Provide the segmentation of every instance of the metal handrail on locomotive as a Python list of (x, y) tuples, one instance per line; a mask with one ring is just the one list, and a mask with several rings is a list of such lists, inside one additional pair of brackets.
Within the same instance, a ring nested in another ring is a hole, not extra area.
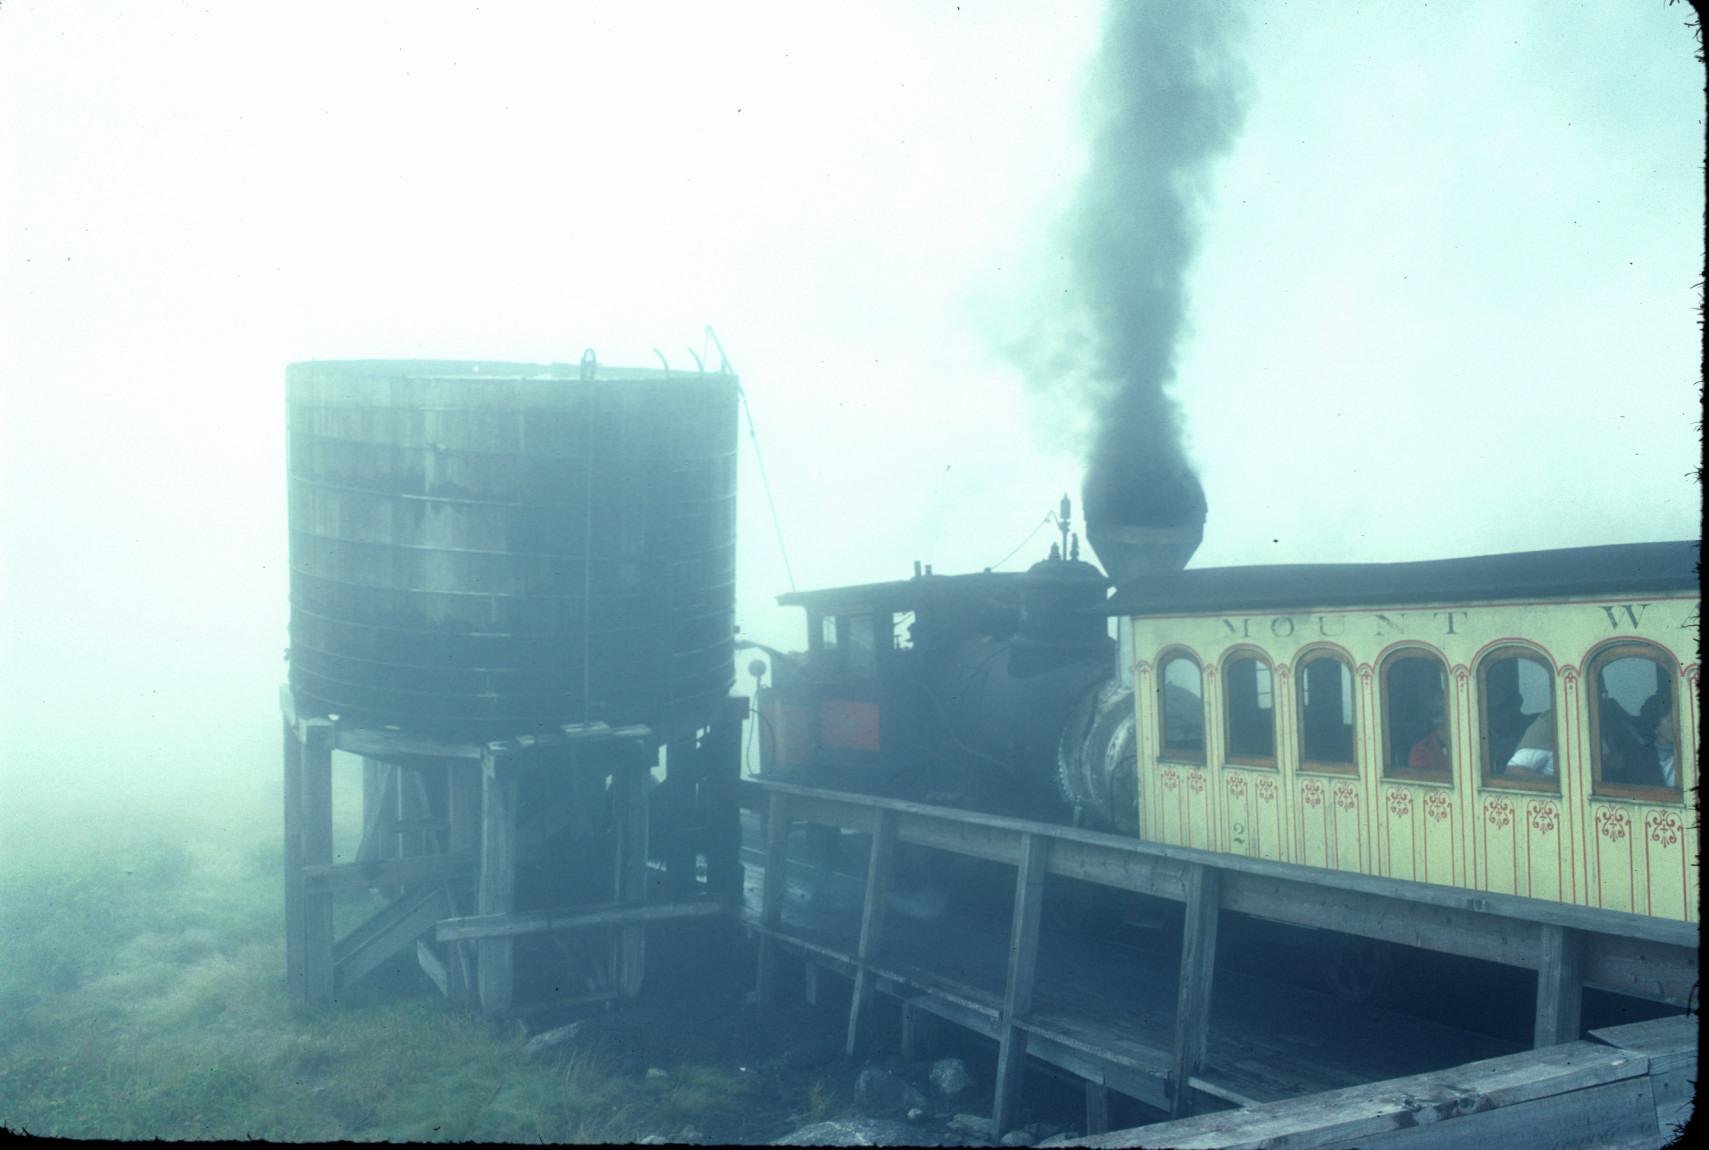
[(1688, 801), (1698, 781), (1698, 542), (1688, 541), (1601, 546), (1402, 563), (1181, 569), (1197, 542), (1158, 531), (1137, 543), (1154, 561), (1135, 565), (1095, 538), (1120, 586), (1063, 544), (1026, 571), (939, 575), (918, 568), (911, 579), (787, 594), (778, 601), (806, 609), (807, 650), (771, 653), (772, 682), (758, 689), (760, 772), (770, 778), (1088, 825), (1167, 844), (1695, 922), (1698, 908), (1697, 823)]

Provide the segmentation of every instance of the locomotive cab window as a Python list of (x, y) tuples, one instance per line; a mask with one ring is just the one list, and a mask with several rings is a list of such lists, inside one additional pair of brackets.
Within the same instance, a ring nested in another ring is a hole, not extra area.
[(1382, 665), (1381, 682), (1384, 728), (1385, 774), (1397, 777), (1446, 782), (1451, 780), (1452, 756), (1446, 708), (1447, 674), (1441, 659), (1417, 651), (1405, 650), (1391, 657)]
[(1202, 672), (1196, 662), (1187, 656), (1175, 656), (1164, 660), (1160, 677), (1161, 754), (1163, 758), (1180, 761), (1204, 762), (1205, 753)]
[(1673, 687), (1676, 673), (1672, 659), (1658, 648), (1639, 643), (1624, 643), (1603, 650), (1592, 660), (1586, 677), (1593, 696), (1591, 703), (1592, 742), (1596, 792), (1678, 801), (1681, 793), (1678, 753), (1679, 731)]
[(1481, 721), (1479, 733), (1483, 781), (1489, 785), (1555, 790), (1559, 787), (1556, 754), (1556, 722), (1552, 671), (1545, 661), (1533, 654), (1509, 650), (1493, 652), (1480, 666), (1478, 683)]
[(1300, 663), (1296, 678), (1299, 695), (1301, 746), (1301, 763), (1304, 768), (1349, 773), (1355, 769), (1353, 726), (1353, 679), (1351, 669), (1345, 661), (1331, 654), (1309, 656)]
[(852, 675), (870, 677), (877, 674), (877, 652), (876, 635), (873, 616), (869, 614), (857, 614), (845, 617), (845, 670)]
[(1276, 766), (1273, 678), (1271, 668), (1255, 655), (1243, 654), (1231, 657), (1225, 664), (1223, 675), (1228, 760), (1247, 765)]

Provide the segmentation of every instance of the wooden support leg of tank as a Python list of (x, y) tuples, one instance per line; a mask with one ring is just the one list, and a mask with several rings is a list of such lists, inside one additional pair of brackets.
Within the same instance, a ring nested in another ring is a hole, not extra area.
[(741, 817), (739, 795), (742, 729), (749, 707), (747, 698), (732, 698), (724, 701), (720, 717), (713, 727), (704, 750), (707, 797), (707, 883), (709, 892), (733, 905), (740, 899), (743, 882), (740, 859), (741, 837)]
[(1192, 1101), (1191, 1077), (1201, 1071), (1206, 1053), (1220, 907), (1220, 871), (1193, 863), (1185, 874), (1185, 908), (1172, 1065), (1168, 1087), (1172, 1117), (1182, 1117), (1190, 1113)]
[(356, 853), (356, 860), (362, 862), (369, 861), (379, 857), (378, 837), (370, 833), (379, 812), (385, 788), (385, 764), (379, 760), (363, 757), (362, 762), (362, 824), (364, 831)]
[(999, 1053), (992, 1114), (993, 1134), (1000, 1138), (1014, 1124), (1023, 1077), (1027, 1040), (1026, 1032), (1017, 1024), (1031, 1011), (1033, 995), (1048, 841), (1028, 832), (1023, 835), (1017, 876), (1004, 996), (999, 1025)]
[(1108, 1087), (1102, 1082), (1087, 1081), (1085, 1085), (1085, 1132), (1088, 1136), (1106, 1133), (1109, 1129), (1109, 1110)]
[(873, 1001), (876, 996), (876, 978), (869, 965), (876, 957), (882, 945), (886, 906), (895, 847), (895, 811), (881, 808), (876, 813), (867, 873), (857, 954), (857, 963), (849, 1014), (845, 1047), (847, 1055), (856, 1055), (867, 1043)]
[[(464, 761), (448, 762), (448, 847), (451, 852), (475, 855), (480, 851), (482, 827), (482, 784), (480, 764)], [(468, 1008), (475, 1004), (474, 943), (466, 941), (448, 943), (447, 961), (448, 997), (457, 1007)], [(463, 916), (475, 913), (474, 892), (452, 888), (452, 901), (455, 915)]]
[(760, 936), (756, 985), (756, 1002), (763, 1007), (773, 1004), (776, 991), (778, 946), (771, 932), (780, 928), (787, 883), (788, 860), (787, 847), (789, 829), (787, 800), (783, 794), (773, 793), (770, 797), (766, 817), (766, 843), (765, 868), (762, 881), (760, 922), (763, 930)]
[(300, 999), (304, 994), (304, 878), (302, 872), (302, 807), (303, 743), (294, 721), (287, 716), (283, 722), (283, 841), (286, 983), (290, 993)]
[[(306, 867), (331, 864), (333, 856), (331, 763), (334, 726), (325, 719), (309, 719), (302, 723), (300, 802), (301, 866)], [(302, 898), (302, 995), (306, 1001), (320, 1003), (331, 1002), (334, 993), (333, 932), (333, 894), (329, 891), (304, 891)]]
[[(637, 745), (617, 748), (617, 759), (612, 781), (618, 840), (616, 866), (615, 901), (621, 905), (639, 905), (646, 901), (648, 842), (647, 793), (648, 766), (643, 757), (643, 746)], [(619, 928), (615, 933), (617, 987), (622, 997), (634, 997), (640, 991), (645, 969), (645, 926), (638, 924)]]
[[(488, 745), (481, 763), (481, 819), (480, 868), (477, 885), (477, 914), (507, 914), (514, 909), (517, 768), (513, 752)], [(513, 998), (513, 941), (509, 936), (479, 939), (477, 966), (478, 995), (482, 1012), (492, 1015), (509, 1009)]]
[(1538, 1048), (1576, 1041), (1580, 1037), (1583, 983), (1585, 964), (1584, 935), (1579, 931), (1551, 924), (1542, 924), (1534, 1036), (1534, 1046)]

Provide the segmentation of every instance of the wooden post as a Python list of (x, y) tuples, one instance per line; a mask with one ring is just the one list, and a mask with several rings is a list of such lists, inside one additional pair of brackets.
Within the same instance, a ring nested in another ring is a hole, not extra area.
[(901, 1004), (901, 1021), (900, 1052), (905, 1061), (918, 1061), (924, 1059), (933, 1047), (932, 1036), (932, 1016), (923, 1009), (912, 999), (904, 999)]
[(721, 714), (708, 734), (702, 752), (703, 777), (706, 789), (706, 839), (707, 887), (712, 894), (733, 904), (739, 903), (743, 886), (741, 859), (741, 815), (738, 791), (741, 773), (741, 743), (743, 724), (748, 712), (748, 698), (731, 698), (724, 701)]
[(286, 970), (286, 981), (289, 992), (298, 999), (304, 997), (304, 877), (302, 871), (302, 809), (303, 743), (294, 721), (287, 716), (283, 722), (283, 810), (284, 832), (283, 849)]
[(667, 890), (672, 900), (681, 900), (693, 894), (696, 883), (696, 856), (692, 831), (695, 781), (700, 769), (700, 754), (693, 732), (667, 742), (665, 753), (665, 778), (654, 794), (653, 804), (660, 834), (660, 853), (666, 874)]
[(787, 847), (789, 829), (787, 804), (784, 794), (773, 792), (769, 799), (766, 822), (766, 850), (761, 899), (761, 925), (763, 929), (759, 942), (758, 969), (756, 983), (756, 1003), (762, 1006), (770, 1006), (775, 998), (778, 948), (770, 931), (775, 931), (781, 924), (783, 902), (786, 893), (788, 864)]
[(1085, 1084), (1085, 1132), (1088, 1136), (1102, 1134), (1109, 1131), (1109, 1108), (1108, 1087), (1103, 1083), (1088, 1080)]
[[(325, 719), (308, 719), (302, 725), (300, 796), (301, 867), (330, 864), (333, 856), (331, 765), (334, 725)], [(334, 993), (333, 930), (333, 892), (304, 890), (302, 897), (302, 993), (305, 1000), (318, 1003), (331, 1002)]]
[[(514, 909), (516, 799), (515, 754), (501, 744), (489, 744), (483, 755), (481, 771), (481, 823), (480, 868), (477, 889), (477, 912), (482, 915), (507, 913)], [(506, 936), (479, 940), (478, 945), (477, 979), (480, 1008), (488, 1015), (509, 1009), (512, 1002), (513, 940)]]
[(820, 966), (809, 957), (804, 963), (803, 970), (803, 987), (804, 1001), (806, 1005), (816, 1007), (819, 1003)]
[(1584, 936), (1580, 931), (1551, 924), (1542, 924), (1534, 1035), (1534, 1047), (1538, 1048), (1576, 1041), (1580, 1037), (1583, 982), (1585, 970)]
[(356, 855), (357, 861), (367, 861), (381, 857), (376, 829), (386, 789), (386, 764), (376, 759), (364, 757), (362, 761), (362, 823), (364, 830)]
[(1208, 1043), (1209, 1020), (1220, 907), (1220, 871), (1198, 864), (1189, 865), (1185, 875), (1185, 911), (1175, 1025), (1173, 1063), (1168, 1087), (1172, 1118), (1184, 1117), (1190, 1112), (1192, 1092), (1188, 1081), (1202, 1069)]
[[(612, 784), (618, 837), (614, 899), (620, 905), (638, 905), (646, 901), (648, 845), (648, 822), (647, 799), (648, 766), (643, 755), (645, 744), (637, 742), (608, 749), (614, 757)], [(623, 997), (634, 997), (639, 991), (645, 972), (645, 926), (638, 924), (619, 928), (614, 941), (618, 990)]]
[(1010, 1129), (1016, 1114), (1026, 1055), (1027, 1036), (1017, 1023), (1031, 1011), (1033, 996), (1046, 857), (1049, 843), (1032, 833), (1022, 834), (1003, 1004), (999, 1024), (999, 1054), (993, 1105), (993, 1136), (1000, 1138)]
[(886, 903), (895, 839), (895, 811), (880, 808), (876, 814), (867, 871), (855, 974), (846, 1037), (846, 1053), (851, 1056), (859, 1052), (865, 1042), (870, 1023), (872, 1003), (876, 995), (876, 979), (869, 966), (882, 945)]
[[(446, 765), (449, 772), (448, 795), (449, 848), (453, 853), (478, 854), (481, 845), (482, 823), (482, 765), (465, 761), (451, 761)], [(448, 977), (448, 996), (454, 1005), (466, 1008), (475, 1005), (475, 944), (465, 941), (448, 943), (447, 971)], [(457, 916), (475, 913), (477, 903), (469, 892), (453, 891), (451, 903)]]

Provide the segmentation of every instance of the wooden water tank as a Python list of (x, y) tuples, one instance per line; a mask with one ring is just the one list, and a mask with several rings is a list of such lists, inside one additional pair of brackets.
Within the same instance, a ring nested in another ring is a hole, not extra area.
[(665, 736), (706, 723), (733, 682), (734, 543), (738, 385), (733, 375), (603, 367), (587, 359), (580, 365), (373, 360), (298, 363), (287, 368), (288, 474), (291, 570), (290, 681), (302, 711), (443, 736), (490, 738), (548, 730), (572, 721), (645, 722)]

